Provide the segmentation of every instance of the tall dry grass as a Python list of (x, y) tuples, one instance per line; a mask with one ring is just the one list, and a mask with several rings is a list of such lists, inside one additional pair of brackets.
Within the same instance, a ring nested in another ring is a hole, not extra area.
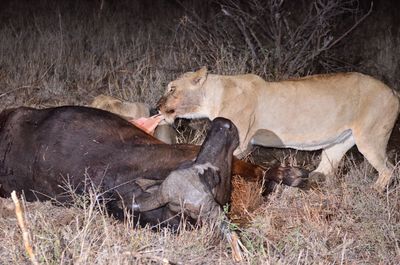
[[(10, 1), (0, 7), (0, 109), (22, 105), (42, 107), (69, 104), (86, 104), (100, 92), (130, 100), (154, 104), (168, 82), (183, 72), (207, 65), (214, 73), (227, 74), (255, 72), (269, 79), (329, 70), (347, 69), (345, 64), (337, 61), (327, 47), (341, 37), (363, 15), (358, 12), (354, 1), (302, 1), (297, 12), (307, 16), (292, 14), (287, 8), (286, 1), (250, 1), (252, 5), (242, 5), (247, 1), (206, 1), (185, 1), (181, 2), (154, 1), (120, 1), (112, 3), (105, 1), (37, 1)], [(234, 193), (236, 214), (246, 213), (246, 223), (236, 227), (248, 250), (244, 264), (398, 264), (400, 260), (400, 206), (398, 186), (383, 194), (374, 193), (369, 187), (376, 175), (367, 162), (357, 162), (351, 157), (345, 161), (336, 177), (308, 191), (279, 186), (267, 199), (259, 196), (260, 187), (237, 180), (236, 186), (242, 193)], [(165, 229), (156, 233), (147, 228), (133, 228), (131, 224), (119, 222), (107, 216), (90, 197), (84, 204), (78, 196), (74, 207), (61, 207), (46, 203), (26, 203), (26, 216), (33, 239), (33, 245), (39, 262), (46, 264), (163, 264), (166, 260), (179, 264), (232, 264), (227, 244), (214, 238), (212, 229), (205, 227), (194, 230), (186, 229), (176, 235)], [(23, 248), (21, 235), (9, 199), (0, 199), (0, 264), (28, 264), (29, 260)], [(307, 156), (301, 161), (293, 160), (286, 152), (275, 160), (308, 167), (315, 166), (315, 156)], [(254, 153), (255, 161), (267, 166), (274, 157), (266, 157), (266, 150)], [(201, 142), (201, 134), (190, 134), (184, 141)], [(337, 25), (337, 18), (343, 18), (343, 24)]]
[(268, 79), (279, 79), (290, 76), (307, 74), (317, 71), (343, 70), (344, 64), (333, 59), (331, 49), (360, 18), (356, 0), (336, 1), (312, 1), (307, 5), (296, 7), (296, 15), (291, 14), (290, 5), (280, 1), (272, 0), (266, 1), (252, 0), (247, 4), (238, 0), (210, 1), (206, 5), (201, 1), (185, 1), (179, 4), (157, 0), (147, 1), (120, 1), (112, 3), (105, 1), (39, 1), (32, 3), (26, 0), (6, 2), (0, 12), (0, 102), (2, 108), (24, 104), (40, 106), (86, 103), (99, 93), (105, 93), (128, 100), (145, 102), (154, 105), (168, 82), (182, 73), (206, 65), (215, 73), (232, 74), (254, 72)]
[[(240, 195), (249, 217), (247, 224), (236, 227), (247, 250), (243, 264), (398, 264), (400, 258), (400, 187), (396, 187), (384, 194), (375, 193), (370, 187), (375, 175), (371, 166), (365, 161), (356, 166), (352, 159), (346, 159), (342, 166), (348, 171), (339, 173), (334, 181), (329, 181), (314, 189), (306, 190), (280, 186), (264, 200), (251, 189)], [(148, 228), (133, 228), (130, 222), (119, 222), (105, 215), (93, 194), (84, 199), (76, 197), (76, 205), (67, 208), (53, 205), (49, 202), (43, 203), (25, 203), (25, 214), (32, 237), (35, 254), (41, 264), (163, 264), (167, 261), (177, 264), (232, 264), (229, 247), (224, 241), (216, 240), (213, 229), (204, 227), (193, 230), (185, 228), (177, 235), (166, 229), (155, 233)], [(29, 259), (23, 247), (22, 238), (13, 210), (11, 199), (0, 199), (0, 235), (3, 240), (0, 243), (0, 264), (29, 264)]]

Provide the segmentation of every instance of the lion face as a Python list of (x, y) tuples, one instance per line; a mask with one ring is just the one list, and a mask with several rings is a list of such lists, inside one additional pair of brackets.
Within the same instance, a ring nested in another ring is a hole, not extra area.
[(166, 91), (157, 104), (157, 107), (168, 123), (173, 123), (176, 117), (187, 118), (198, 118), (203, 117), (201, 109), (205, 97), (204, 90), (201, 89), (207, 77), (207, 69), (204, 67), (195, 72), (189, 72), (184, 74), (176, 80), (170, 82), (167, 87)]

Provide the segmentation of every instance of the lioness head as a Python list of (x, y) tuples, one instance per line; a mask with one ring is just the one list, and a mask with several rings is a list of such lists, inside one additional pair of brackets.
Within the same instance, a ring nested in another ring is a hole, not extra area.
[(108, 95), (101, 94), (96, 96), (90, 106), (96, 108), (105, 110), (116, 114), (128, 120), (137, 119), (144, 117), (150, 117), (149, 106), (143, 103), (139, 102), (130, 102), (119, 99)]
[(195, 72), (187, 72), (177, 79), (168, 84), (166, 91), (157, 104), (157, 107), (164, 116), (166, 121), (169, 123), (173, 123), (174, 119), (178, 117), (185, 118), (202, 118), (206, 116), (202, 111), (202, 107), (205, 95), (202, 87), (207, 78), (207, 68), (204, 67)]

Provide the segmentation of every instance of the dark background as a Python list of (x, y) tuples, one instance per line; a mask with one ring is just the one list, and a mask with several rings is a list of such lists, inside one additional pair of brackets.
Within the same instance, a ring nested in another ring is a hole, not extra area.
[(109, 1), (92, 1), (10, 0), (0, 2), (0, 103), (5, 107), (22, 104), (45, 106), (57, 104), (84, 104), (99, 93), (106, 93), (129, 100), (138, 100), (154, 104), (168, 82), (184, 72), (206, 65), (215, 74), (233, 74), (251, 72), (258, 74), (268, 80), (279, 80), (316, 73), (351, 71), (359, 71), (379, 78), (396, 90), (400, 88), (400, 70), (398, 62), (400, 55), (400, 2), (395, 0), (374, 1), (372, 11), (370, 0), (295, 1), (261, 0), (240, 1), (236, 0), (175, 1), (171, 0)]

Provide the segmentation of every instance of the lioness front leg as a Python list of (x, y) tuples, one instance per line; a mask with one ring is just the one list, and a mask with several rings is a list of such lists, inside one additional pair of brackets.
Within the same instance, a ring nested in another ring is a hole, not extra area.
[(249, 117), (238, 119), (233, 120), (234, 124), (238, 127), (240, 144), (238, 148), (234, 151), (234, 155), (241, 159), (242, 158), (246, 157), (251, 151), (253, 147), (251, 143), (250, 142), (251, 139), (254, 135), (257, 129), (255, 128), (254, 123), (255, 117), (252, 113)]

